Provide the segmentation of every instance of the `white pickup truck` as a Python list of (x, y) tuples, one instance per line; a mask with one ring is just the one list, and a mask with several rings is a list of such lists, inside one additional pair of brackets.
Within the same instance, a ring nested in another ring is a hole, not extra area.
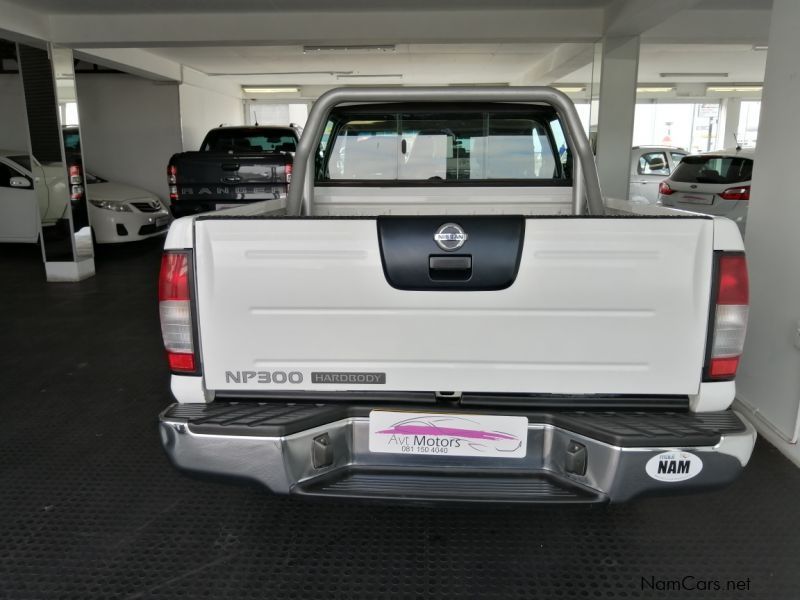
[(175, 221), (167, 237), (159, 288), (161, 322), (176, 401), (159, 416), (162, 443), (173, 463), (182, 470), (254, 480), (276, 493), (371, 500), (518, 503), (622, 502), (643, 494), (710, 489), (732, 482), (749, 460), (756, 439), (753, 427), (731, 409), (748, 313), (748, 282), (742, 240), (735, 224), (726, 219), (602, 198), (591, 152), (572, 103), (552, 88), (363, 88), (331, 90), (315, 103), (299, 145), (289, 197)]

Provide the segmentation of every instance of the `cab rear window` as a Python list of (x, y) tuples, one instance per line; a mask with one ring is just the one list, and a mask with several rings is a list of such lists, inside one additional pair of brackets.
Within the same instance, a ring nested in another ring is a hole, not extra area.
[(565, 179), (563, 162), (548, 120), (532, 114), (479, 112), (469, 113), (403, 113), (348, 115), (337, 122), (331, 121), (326, 129), (331, 132), (330, 138), (324, 140), (318, 155), (317, 182), (400, 182), (455, 183), (513, 181), (533, 181), (548, 182)]
[(202, 151), (211, 152), (296, 152), (296, 137), (284, 129), (271, 129), (230, 128), (224, 128), (210, 131), (203, 142)]
[(672, 175), (672, 179), (677, 182), (696, 183), (725, 184), (741, 182), (750, 180), (752, 176), (753, 160), (742, 157), (736, 157), (705, 155), (703, 156), (688, 156), (684, 157)]

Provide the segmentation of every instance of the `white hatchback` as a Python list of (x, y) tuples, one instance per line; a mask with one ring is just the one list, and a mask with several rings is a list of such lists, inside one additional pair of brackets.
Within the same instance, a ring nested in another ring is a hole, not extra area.
[(750, 196), (751, 182), (754, 160), (754, 150), (732, 149), (687, 156), (670, 176), (662, 181), (659, 188), (659, 204), (680, 209), (712, 215), (726, 217), (734, 221), (743, 234), (745, 230), (747, 213)]

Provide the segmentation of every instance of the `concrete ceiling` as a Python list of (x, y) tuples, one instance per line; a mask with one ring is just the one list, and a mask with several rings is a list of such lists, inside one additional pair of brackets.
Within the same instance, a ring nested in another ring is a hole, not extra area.
[[(243, 84), (322, 86), (350, 84), (454, 84), (505, 83), (516, 85), (590, 81), (593, 44), (606, 36), (640, 35), (642, 39), (640, 82), (667, 82), (660, 72), (729, 72), (729, 77), (709, 78), (705, 81), (755, 82), (763, 79), (765, 52), (753, 52), (752, 45), (767, 43), (771, 0), (492, 0), (336, 0), (19, 0), (0, 0), (0, 37), (46, 40), (74, 48), (82, 57), (107, 66), (154, 78), (208, 85), (235, 95)], [(303, 45), (371, 45), (393, 46), (388, 50), (303, 52)], [(693, 78), (670, 77), (668, 82), (702, 83)]]
[[(753, 49), (752, 44), (641, 44), (638, 81), (644, 84), (695, 83), (745, 83), (762, 82), (764, 78), (767, 52)], [(585, 83), (591, 81), (591, 63), (559, 79), (558, 83)], [(688, 73), (727, 73), (727, 76), (692, 76)], [(682, 76), (671, 75), (675, 73), (687, 73)]]
[[(562, 44), (401, 44), (386, 50), (350, 50), (304, 51), (302, 46), (251, 46), (152, 48), (147, 51), (160, 57), (178, 62), (203, 73), (243, 85), (301, 85), (398, 84), (413, 85), (499, 83), (519, 84), (586, 83), (591, 81), (591, 44), (575, 45), (575, 50), (590, 49), (581, 55), (587, 62), (578, 69), (543, 71), (537, 79), (526, 75), (564, 45)], [(759, 82), (763, 80), (767, 52), (754, 50), (751, 44), (650, 44), (644, 43), (640, 55), (639, 82), (666, 83)], [(661, 77), (661, 73), (728, 73), (727, 77), (693, 77), (689, 75)]]
[(153, 48), (148, 51), (160, 56), (175, 61), (212, 76), (225, 78), (240, 84), (340, 85), (346, 83), (403, 84), (509, 83), (521, 79), (530, 68), (543, 59), (559, 45), (553, 44), (401, 44), (385, 49), (360, 50), (354, 49), (311, 51), (304, 52), (303, 46), (260, 46)]
[[(401, 4), (376, 0), (337, 0), (334, 7), (329, 0), (119, 0), (71, 0), (67, 2), (60, 0), (18, 0), (16, 4), (21, 4), (29, 9), (55, 14), (98, 14), (195, 13), (251, 13), (281, 11), (285, 12), (350, 11), (394, 11), (400, 8), (407, 10), (465, 10), (486, 8), (486, 0), (403, 0)], [(616, 0), (492, 0), (491, 8), (495, 10), (510, 9), (569, 9), (606, 8)]]

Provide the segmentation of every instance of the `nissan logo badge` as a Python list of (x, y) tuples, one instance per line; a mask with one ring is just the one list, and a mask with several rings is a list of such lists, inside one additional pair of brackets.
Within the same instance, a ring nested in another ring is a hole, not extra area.
[(434, 236), (434, 240), (439, 247), (443, 250), (449, 252), (455, 251), (462, 247), (467, 240), (468, 236), (459, 224), (451, 223), (446, 223), (439, 227)]

